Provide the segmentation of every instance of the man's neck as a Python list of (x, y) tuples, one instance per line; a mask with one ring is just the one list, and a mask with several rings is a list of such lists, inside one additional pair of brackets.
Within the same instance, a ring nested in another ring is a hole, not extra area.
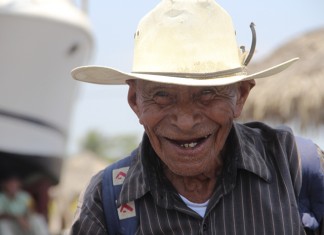
[(192, 202), (201, 203), (205, 202), (210, 199), (213, 193), (216, 186), (217, 181), (221, 171), (221, 167), (217, 167), (214, 171), (205, 173), (195, 176), (181, 176), (173, 173), (167, 167), (164, 171), (166, 176), (170, 181), (177, 191), (180, 194)]

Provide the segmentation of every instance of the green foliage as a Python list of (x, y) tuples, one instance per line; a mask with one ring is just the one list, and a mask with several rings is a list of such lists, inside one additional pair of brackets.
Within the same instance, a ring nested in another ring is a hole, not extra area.
[(103, 156), (107, 147), (107, 145), (108, 139), (103, 135), (99, 132), (95, 130), (90, 130), (81, 141), (81, 149), (84, 151), (89, 151), (99, 156)]
[(81, 146), (80, 146), (83, 151), (89, 151), (93, 153), (99, 157), (106, 158), (110, 160), (114, 160), (123, 157), (127, 155), (134, 149), (138, 146), (139, 142), (139, 137), (134, 134), (126, 134), (108, 137), (103, 134), (99, 131), (95, 130), (90, 130), (81, 141)]

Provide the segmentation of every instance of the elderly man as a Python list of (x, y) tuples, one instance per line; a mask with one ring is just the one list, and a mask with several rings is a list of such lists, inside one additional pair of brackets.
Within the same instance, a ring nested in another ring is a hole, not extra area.
[[(300, 167), (293, 135), (288, 131), (271, 128), (261, 123), (238, 124), (234, 121), (240, 114), (250, 91), (255, 85), (254, 79), (266, 77), (282, 71), (297, 59), (290, 60), (255, 74), (247, 74), (246, 67), (252, 56), (255, 44), (255, 32), (252, 23), (253, 43), (249, 53), (239, 49), (235, 37), (235, 32), (230, 15), (212, 0), (162, 0), (154, 9), (141, 20), (134, 35), (135, 41), (133, 69), (130, 74), (106, 67), (88, 66), (75, 69), (71, 75), (78, 80), (101, 84), (129, 84), (128, 102), (145, 131), (141, 144), (130, 156), (116, 163), (94, 176), (85, 192), (80, 198), (80, 203), (71, 232), (73, 234), (196, 234), (295, 235), (304, 234), (297, 203), (301, 182)], [(112, 214), (117, 214), (117, 220)]]

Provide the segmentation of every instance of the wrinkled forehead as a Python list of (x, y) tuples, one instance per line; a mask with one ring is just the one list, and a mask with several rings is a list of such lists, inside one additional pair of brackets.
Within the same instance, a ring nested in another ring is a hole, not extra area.
[(158, 82), (149, 81), (140, 79), (134, 79), (132, 80), (128, 80), (127, 83), (132, 83), (136, 85), (138, 89), (142, 89), (159, 88), (157, 87), (166, 88), (175, 88), (180, 90), (185, 89), (193, 89), (191, 90), (199, 89), (212, 88), (222, 90), (226, 89), (230, 90), (232, 89), (236, 89), (238, 85), (240, 82), (230, 84), (226, 85), (218, 86), (199, 86), (185, 85), (173, 84)]

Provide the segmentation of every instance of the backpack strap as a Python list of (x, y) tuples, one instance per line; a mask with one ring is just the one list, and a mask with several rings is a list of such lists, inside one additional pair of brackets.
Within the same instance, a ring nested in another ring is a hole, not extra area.
[(137, 150), (134, 150), (131, 155), (114, 163), (106, 168), (103, 173), (102, 188), (102, 200), (106, 226), (109, 235), (115, 235), (119, 234), (126, 235), (135, 235), (138, 225), (138, 217), (136, 211), (136, 207), (134, 202), (130, 202), (126, 204), (122, 205), (118, 208), (116, 207), (116, 203), (120, 193), (122, 186), (123, 182), (125, 178), (130, 165), (137, 153)]

